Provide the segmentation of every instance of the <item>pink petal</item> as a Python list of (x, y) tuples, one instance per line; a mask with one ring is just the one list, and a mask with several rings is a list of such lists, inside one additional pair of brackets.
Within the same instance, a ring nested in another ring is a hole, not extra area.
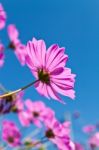
[(18, 48), (17, 46), (15, 52), (16, 56), (20, 62), (22, 64), (20, 65), (25, 65), (26, 55), (26, 50), (24, 45), (23, 44), (19, 44)]
[[(41, 66), (41, 65), (38, 59), (37, 60), (38, 57), (37, 52), (35, 46), (37, 46), (33, 44), (35, 43), (32, 43), (30, 40), (27, 44), (26, 48), (28, 56), (32, 63), (34, 67), (38, 67)], [(27, 56), (26, 59), (27, 61)]]
[(49, 70), (54, 70), (56, 68), (61, 67), (65, 67), (66, 62), (68, 59), (67, 55), (65, 55), (59, 59), (56, 58), (54, 62), (53, 62), (49, 68)]
[(41, 122), (39, 120), (35, 119), (34, 121), (33, 119), (33, 123), (38, 127), (41, 128), (42, 126)]
[(7, 29), (8, 31), (8, 35), (10, 39), (10, 41), (14, 41), (17, 40), (17, 39), (19, 35), (18, 29), (17, 31), (15, 24), (14, 26), (14, 24), (10, 24)]
[(63, 95), (67, 96), (73, 99), (75, 98), (75, 93), (73, 89), (70, 89), (64, 90), (58, 86), (53, 83), (51, 83), (51, 84), (54, 90), (55, 88), (55, 91), (59, 91), (57, 92)]
[[(56, 54), (57, 51), (56, 50), (58, 49), (58, 45), (57, 44), (53, 44), (53, 45), (49, 47), (46, 53), (46, 65), (47, 69), (48, 67), (53, 60), (53, 59), (57, 53)], [(55, 54), (54, 55), (54, 53), (55, 53)]]
[(6, 18), (6, 13), (3, 8), (2, 4), (0, 2), (0, 30), (4, 28), (5, 26), (6, 20), (7, 16)]
[(65, 89), (71, 87), (69, 88), (73, 88), (74, 87), (74, 83), (75, 81), (70, 78), (66, 78), (62, 79), (58, 78), (60, 79), (56, 79), (52, 77), (51, 80), (53, 82), (57, 85), (64, 88)]
[(0, 17), (0, 30), (4, 28), (5, 26), (5, 22), (6, 20), (5, 19)]
[(52, 87), (48, 85), (47, 87), (48, 93), (50, 96), (51, 97), (56, 100), (62, 103), (64, 103), (61, 99), (57, 94), (57, 93)]
[(44, 92), (43, 94), (42, 90), (44, 83), (43, 83), (40, 81), (38, 81), (38, 82), (34, 84), (34, 86), (38, 92), (42, 95), (44, 95)]
[(45, 93), (43, 95), (47, 97), (49, 99), (50, 99), (47, 89), (47, 85), (45, 84), (43, 84), (42, 91), (42, 93)]
[(26, 112), (19, 112), (18, 115), (20, 122), (22, 125), (23, 126), (29, 126), (30, 125), (29, 114)]
[(47, 85), (46, 84), (41, 82), (42, 81), (39, 81), (35, 84), (34, 85), (35, 87), (39, 93), (43, 96), (45, 96), (49, 99), (50, 99), (47, 89)]
[(74, 79), (76, 75), (71, 73), (71, 69), (66, 67), (65, 67), (63, 72), (62, 73), (57, 75), (58, 76), (54, 75), (56, 76), (53, 75), (53, 78), (59, 79), (63, 79), (70, 78), (74, 80)]
[(33, 102), (29, 99), (28, 98), (25, 102), (25, 104), (28, 109), (28, 110), (32, 112), (34, 108), (33, 107)]
[(52, 75), (57, 75), (63, 72), (65, 70), (61, 67), (59, 68), (57, 68), (50, 73)]
[(46, 64), (45, 60), (46, 48), (45, 42), (43, 40), (39, 40), (38, 39), (36, 48), (37, 54), (37, 56), (39, 60), (40, 61), (42, 66), (45, 66)]
[(58, 66), (59, 67), (64, 67), (66, 61), (68, 57), (66, 56), (68, 55), (64, 55), (64, 48), (59, 48), (58, 45), (54, 46), (56, 45), (52, 45), (47, 51), (46, 56), (46, 68), (47, 68), (51, 71), (53, 69)]

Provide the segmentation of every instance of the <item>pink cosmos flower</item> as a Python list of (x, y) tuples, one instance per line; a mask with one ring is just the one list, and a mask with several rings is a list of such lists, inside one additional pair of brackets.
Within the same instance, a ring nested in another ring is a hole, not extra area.
[(4, 63), (4, 57), (5, 59), (4, 52), (4, 45), (0, 43), (0, 67), (2, 67)]
[(84, 147), (79, 143), (75, 143), (75, 150), (84, 150)]
[(23, 126), (28, 126), (32, 121), (36, 126), (41, 127), (41, 122), (46, 120), (49, 119), (53, 118), (54, 117), (54, 113), (51, 109), (46, 107), (43, 102), (39, 101), (35, 102), (32, 102), (32, 101), (28, 99), (28, 100), (25, 101), (25, 104), (27, 108), (27, 110), (20, 113), (19, 112), (19, 117), (20, 121)]
[(95, 147), (99, 147), (99, 132), (95, 133), (89, 140), (89, 144), (93, 150)]
[(19, 34), (18, 30), (17, 30), (15, 25), (11, 24), (8, 26), (8, 34), (10, 41), (10, 43), (9, 48), (13, 49), (15, 53), (16, 57), (17, 57), (21, 64), (21, 65), (25, 65), (25, 60), (26, 52), (25, 45), (23, 45), (19, 39)]
[(15, 124), (14, 122), (6, 120), (7, 121), (3, 121), (3, 125), (2, 136), (3, 140), (8, 143), (8, 145), (12, 147), (19, 146), (21, 143), (20, 144), (21, 136), (20, 132), (18, 128)]
[(36, 40), (34, 37), (33, 40), (28, 42), (27, 45), (26, 49), (27, 49), (26, 63), (31, 70), (34, 76), (36, 77), (37, 81), (34, 86), (40, 94), (47, 97), (48, 98), (52, 97), (52, 98), (62, 102), (61, 98), (59, 97), (57, 93), (67, 96), (73, 99), (74, 99), (75, 95), (75, 93), (73, 89), (74, 88), (75, 76), (75, 75), (71, 73), (71, 69), (65, 67), (65, 65), (68, 59), (68, 57), (64, 52), (65, 49), (64, 48), (60, 48), (57, 44), (55, 44), (49, 47), (47, 51), (46, 50), (46, 46), (44, 41), (42, 40)]
[(45, 136), (52, 142), (56, 145), (57, 145), (58, 149), (61, 150), (74, 150), (74, 146), (70, 138), (70, 135), (68, 134), (68, 130), (64, 125), (59, 123), (54, 117), (52, 120), (47, 120), (49, 121), (45, 122), (45, 125), (47, 129), (46, 128)]
[(2, 4), (0, 2), (0, 30), (4, 28), (5, 27), (6, 19), (6, 13), (3, 8)]
[(87, 125), (83, 127), (83, 132), (86, 133), (93, 133), (91, 132), (95, 131), (96, 127), (93, 125)]

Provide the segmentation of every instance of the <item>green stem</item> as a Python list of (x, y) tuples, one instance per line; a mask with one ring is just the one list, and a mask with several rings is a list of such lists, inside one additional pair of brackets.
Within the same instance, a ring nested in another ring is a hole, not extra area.
[(6, 93), (2, 95), (0, 95), (0, 100), (8, 96), (15, 94), (28, 88), (33, 85), (38, 81), (40, 80), (35, 80), (37, 81), (34, 81), (23, 87), (17, 90)]

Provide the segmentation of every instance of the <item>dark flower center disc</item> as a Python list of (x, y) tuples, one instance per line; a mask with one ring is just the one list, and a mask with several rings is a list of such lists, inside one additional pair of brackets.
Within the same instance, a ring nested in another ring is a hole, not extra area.
[(49, 138), (54, 138), (55, 136), (52, 130), (50, 129), (49, 128), (46, 132), (46, 137)]
[(44, 83), (49, 84), (50, 82), (50, 78), (48, 73), (42, 69), (38, 71), (38, 76), (39, 80), (43, 82)]

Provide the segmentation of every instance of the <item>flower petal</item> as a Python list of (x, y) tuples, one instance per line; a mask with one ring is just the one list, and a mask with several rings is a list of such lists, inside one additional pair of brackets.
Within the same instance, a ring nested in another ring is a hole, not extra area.
[(55, 88), (55, 91), (59, 91), (57, 92), (63, 95), (67, 96), (73, 99), (75, 98), (75, 93), (73, 89), (67, 89), (65, 90), (60, 87), (57, 85), (53, 83), (51, 83), (51, 84), (54, 90)]
[(8, 30), (8, 34), (11, 41), (13, 41), (17, 39), (19, 35), (18, 29), (17, 31), (15, 24), (14, 26), (14, 24), (10, 24), (7, 29)]
[(62, 103), (64, 103), (61, 98), (57, 95), (57, 92), (51, 87), (53, 86), (47, 86), (47, 89), (50, 96), (51, 97), (56, 100)]

